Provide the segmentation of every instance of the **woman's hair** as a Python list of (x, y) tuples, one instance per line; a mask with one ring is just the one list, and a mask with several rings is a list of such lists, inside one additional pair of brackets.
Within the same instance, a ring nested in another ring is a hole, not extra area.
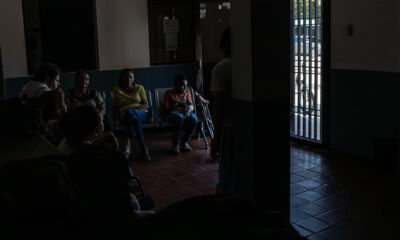
[(78, 107), (71, 112), (65, 114), (61, 120), (60, 125), (61, 130), (65, 137), (69, 146), (74, 147), (81, 145), (85, 139), (95, 133), (98, 127), (100, 120), (100, 116), (97, 109), (91, 106), (84, 105)]
[(219, 46), (220, 50), (224, 52), (225, 57), (230, 57), (231, 55), (231, 34), (230, 27), (229, 27), (223, 31), (219, 44)]
[(135, 72), (131, 69), (126, 68), (128, 69), (123, 69), (120, 74), (118, 81), (118, 86), (121, 88), (125, 87), (124, 86), (124, 76), (127, 72), (131, 72), (133, 73)]
[(187, 79), (185, 75), (176, 75), (174, 78), (174, 86), (178, 86), (176, 85), (183, 83), (185, 81), (187, 81)]
[(41, 65), (39, 69), (32, 79), (33, 81), (44, 82), (46, 77), (51, 77), (49, 78), (53, 79), (58, 75), (60, 75), (60, 68), (54, 64), (50, 63), (46, 63), (42, 65)]
[(79, 76), (80, 76), (84, 74), (85, 74), (89, 75), (90, 78), (90, 75), (89, 71), (81, 69), (79, 70), (75, 73), (75, 84), (76, 86)]

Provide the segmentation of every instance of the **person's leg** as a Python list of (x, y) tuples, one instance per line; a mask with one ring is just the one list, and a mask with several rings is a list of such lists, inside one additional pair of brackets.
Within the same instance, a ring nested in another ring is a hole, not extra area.
[(191, 138), (197, 127), (198, 121), (197, 115), (192, 112), (190, 115), (191, 116), (186, 117), (184, 121), (185, 121), (185, 133), (182, 138), (182, 144), (184, 144), (188, 142)]
[(233, 194), (234, 189), (233, 180), (233, 167), (231, 151), (233, 146), (233, 128), (224, 128), (222, 132), (221, 140), (221, 144), (220, 155), (218, 159), (219, 167), (219, 181), (217, 185), (216, 194)]
[(149, 114), (146, 112), (138, 110), (135, 110), (135, 116), (132, 121), (133, 125), (136, 135), (136, 137), (138, 140), (142, 149), (143, 150), (147, 151), (147, 147), (145, 142), (143, 130), (143, 123), (145, 123), (148, 119)]
[(180, 133), (182, 129), (184, 121), (184, 116), (180, 113), (176, 111), (173, 111), (169, 113), (167, 118), (168, 122), (172, 123), (174, 125), (173, 138), (173, 147), (179, 146), (178, 145), (180, 141)]
[(131, 133), (131, 136), (136, 136), (140, 144), (141, 149), (143, 150), (147, 150), (147, 147), (144, 138), (143, 129), (142, 127), (143, 123), (147, 121), (149, 114), (146, 112), (138, 110), (134, 110), (130, 109), (126, 114), (128, 114), (127, 119), (126, 117), (125, 122)]

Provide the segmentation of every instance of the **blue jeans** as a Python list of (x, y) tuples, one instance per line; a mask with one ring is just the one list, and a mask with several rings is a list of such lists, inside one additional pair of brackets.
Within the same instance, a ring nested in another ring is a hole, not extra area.
[(122, 119), (122, 123), (125, 125), (128, 130), (128, 136), (131, 137), (136, 137), (139, 141), (141, 148), (144, 149), (146, 148), (146, 144), (144, 138), (143, 129), (142, 125), (149, 120), (149, 113), (144, 111), (138, 110), (129, 109), (124, 115)]
[[(173, 146), (177, 146), (180, 142), (181, 140), (181, 144), (188, 142), (196, 129), (198, 123), (198, 119), (196, 115), (192, 112), (187, 117), (183, 114), (178, 112), (179, 111), (171, 111), (168, 115), (166, 120), (174, 125), (173, 140)], [(183, 136), (181, 138), (180, 133), (183, 129), (185, 132)]]

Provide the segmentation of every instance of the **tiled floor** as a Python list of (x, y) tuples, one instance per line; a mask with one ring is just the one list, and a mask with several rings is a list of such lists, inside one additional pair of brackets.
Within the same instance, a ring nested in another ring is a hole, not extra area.
[[(382, 166), (361, 159), (338, 156), (329, 156), (302, 148), (291, 146), (291, 223), (301, 234), (309, 239), (400, 239), (399, 201), (400, 183), (399, 178), (380, 173), (376, 171)], [(134, 172), (143, 180), (145, 190), (156, 199), (156, 210), (161, 209), (165, 206), (192, 196), (207, 194), (214, 194), (218, 176), (218, 165), (206, 162), (210, 152), (203, 149), (204, 145), (202, 141), (196, 140), (192, 141), (193, 152), (176, 155), (171, 155), (168, 151), (170, 147), (170, 133), (152, 133), (146, 135), (152, 158), (151, 164), (135, 161), (133, 164)]]
[(146, 134), (146, 140), (148, 144), (151, 156), (151, 163), (146, 163), (135, 160), (132, 164), (134, 173), (143, 181), (144, 188), (156, 201), (156, 208), (153, 210), (159, 210), (165, 206), (178, 201), (194, 196), (209, 194), (215, 194), (216, 189), (216, 185), (218, 181), (218, 164), (205, 162), (209, 155), (209, 151), (204, 149), (205, 146), (203, 140), (191, 140), (192, 152), (188, 153), (183, 153), (176, 155), (170, 153), (171, 143), (171, 133), (168, 133)]
[(320, 154), (305, 149), (292, 146), (291, 151), (291, 222), (300, 233), (310, 239), (400, 239), (399, 200), (399, 193), (400, 189), (399, 178), (381, 170), (383, 164), (375, 164), (364, 159), (334, 155)]

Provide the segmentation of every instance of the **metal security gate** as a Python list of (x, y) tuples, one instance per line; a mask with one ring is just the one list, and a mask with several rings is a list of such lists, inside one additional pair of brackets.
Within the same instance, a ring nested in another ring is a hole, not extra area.
[(291, 27), (292, 41), (291, 48), (292, 52), (291, 57), (292, 68), (291, 77), (291, 136), (320, 143), (322, 140), (322, 133), (321, 129), (322, 125), (321, 102), (322, 98), (322, 68), (323, 50), (322, 46), (323, 42), (322, 25), (322, 0), (291, 0), (292, 4), (292, 14)]

